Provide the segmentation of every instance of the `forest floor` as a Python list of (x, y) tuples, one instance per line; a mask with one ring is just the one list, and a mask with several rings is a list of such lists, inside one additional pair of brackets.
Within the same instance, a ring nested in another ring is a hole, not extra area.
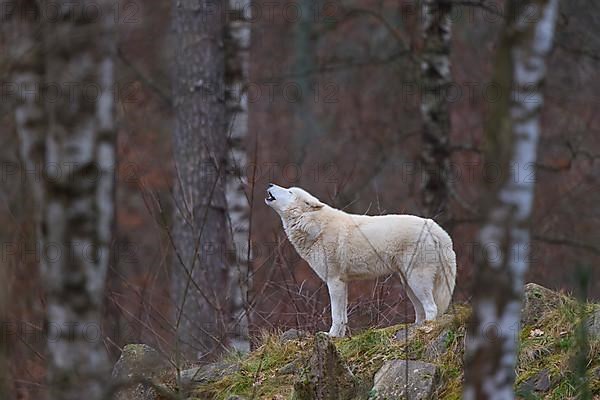
[[(578, 302), (569, 295), (554, 292), (530, 283), (527, 287), (523, 313), (523, 322), (519, 334), (520, 344), (515, 388), (518, 396), (524, 399), (552, 399), (561, 400), (573, 398), (600, 399), (600, 304)], [(470, 315), (470, 308), (466, 305), (453, 305), (448, 313), (435, 321), (416, 327), (412, 325), (396, 325), (381, 329), (369, 329), (346, 338), (332, 339), (335, 349), (356, 380), (357, 388), (355, 399), (375, 398), (372, 388), (375, 374), (387, 360), (417, 360), (437, 365), (437, 375), (430, 399), (460, 399), (463, 379), (463, 359), (466, 328)], [(280, 400), (294, 398), (294, 386), (307, 371), (314, 349), (315, 335), (303, 334), (297, 339), (283, 339), (280, 333), (264, 333), (261, 346), (247, 355), (227, 354), (218, 365), (234, 368), (216, 378), (195, 384), (190, 398), (227, 400), (231, 398)], [(587, 397), (580, 396), (587, 389)]]

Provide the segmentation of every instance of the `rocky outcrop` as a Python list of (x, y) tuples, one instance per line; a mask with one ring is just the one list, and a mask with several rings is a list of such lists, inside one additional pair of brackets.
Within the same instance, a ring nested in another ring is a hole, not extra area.
[(233, 362), (221, 361), (214, 363), (181, 371), (180, 376), (180, 383), (184, 388), (188, 388), (193, 385), (202, 385), (216, 381), (227, 375), (235, 373), (239, 370), (239, 365)]
[(322, 333), (318, 333), (315, 338), (312, 354), (304, 368), (300, 377), (294, 385), (294, 400), (348, 400), (355, 397), (357, 390), (357, 383), (353, 375), (338, 352), (328, 335)]
[(294, 340), (304, 339), (307, 335), (305, 331), (292, 328), (286, 331), (280, 335), (280, 341), (282, 342), (286, 342)]
[(537, 398), (539, 394), (547, 392), (551, 386), (551, 381), (549, 371), (546, 369), (544, 369), (539, 372), (521, 384), (516, 390), (516, 394), (525, 398)]
[(163, 356), (151, 347), (144, 344), (129, 344), (124, 347), (120, 357), (113, 368), (112, 375), (113, 384), (115, 388), (115, 400), (158, 400), (160, 392), (167, 389), (160, 386), (159, 380), (169, 371), (169, 364), (168, 359)]
[(433, 360), (439, 357), (447, 351), (447, 343), (450, 338), (450, 333), (448, 330), (444, 330), (434, 339), (426, 345), (426, 348), (424, 353), (424, 357), (429, 360)]
[(585, 322), (586, 327), (588, 336), (592, 338), (600, 338), (600, 306), (595, 306), (593, 311), (591, 313), (587, 318)]
[(557, 307), (560, 302), (560, 294), (556, 292), (534, 283), (529, 283), (525, 285), (523, 303), (521, 313), (521, 321), (522, 325), (535, 325), (544, 314), (549, 310)]
[[(367, 329), (350, 337), (333, 339), (322, 333), (316, 335), (293, 329), (279, 335), (266, 336), (261, 346), (242, 357), (232, 355), (211, 364), (182, 370), (178, 378), (168, 359), (146, 345), (127, 345), (113, 371), (114, 382), (122, 383), (117, 400), (211, 399), (244, 400), (381, 400), (404, 399), (419, 400), (460, 398), (462, 389), (462, 362), (470, 308), (466, 305), (456, 304), (450, 313), (418, 326), (411, 324), (379, 329)], [(600, 395), (600, 304), (579, 304), (575, 299), (534, 284), (527, 284), (525, 290), (519, 359), (515, 389), (519, 398), (563, 398), (565, 376), (576, 376), (573, 360), (578, 353), (581, 328), (588, 334), (587, 367), (592, 396)]]
[(436, 365), (419, 361), (408, 360), (392, 360), (386, 362), (379, 371), (375, 374), (374, 383), (369, 399), (378, 400), (387, 400), (408, 398), (412, 400), (427, 400), (432, 399), (437, 381), (438, 369)]

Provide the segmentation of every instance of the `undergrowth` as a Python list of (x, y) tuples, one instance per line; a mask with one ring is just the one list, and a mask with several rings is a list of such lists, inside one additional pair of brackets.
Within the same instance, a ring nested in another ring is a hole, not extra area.
[[(463, 358), (466, 326), (470, 313), (469, 307), (455, 304), (449, 314), (417, 328), (409, 325), (397, 325), (381, 329), (368, 329), (351, 337), (334, 340), (336, 348), (355, 376), (366, 385), (372, 385), (374, 373), (387, 361), (394, 359), (416, 359), (437, 364), (439, 371), (439, 382), (434, 398), (448, 400), (461, 399), (463, 372)], [(524, 399), (573, 399), (581, 388), (581, 379), (574, 373), (577, 350), (581, 348), (577, 334), (582, 315), (588, 315), (596, 305), (586, 304), (582, 306), (570, 297), (560, 295), (559, 305), (544, 313), (535, 325), (523, 326), (520, 332), (520, 348), (516, 376), (516, 391)], [(197, 388), (195, 394), (198, 398), (224, 400), (234, 393), (248, 398), (282, 400), (291, 398), (295, 379), (294, 373), (304, 365), (310, 356), (313, 345), (314, 336), (310, 335), (302, 339), (285, 342), (280, 342), (278, 333), (264, 333), (260, 347), (246, 356), (229, 355), (229, 361), (240, 364), (239, 371), (218, 381)], [(600, 339), (590, 339), (586, 356), (589, 388), (592, 396), (600, 396)], [(529, 392), (523, 389), (529, 381), (541, 373), (547, 374), (550, 382), (545, 392)], [(433, 342), (441, 346), (442, 352), (430, 351)], [(400, 330), (399, 339), (395, 336)]]

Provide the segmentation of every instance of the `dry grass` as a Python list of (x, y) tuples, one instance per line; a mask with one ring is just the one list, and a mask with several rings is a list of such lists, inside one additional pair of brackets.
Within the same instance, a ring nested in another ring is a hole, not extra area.
[[(435, 398), (448, 400), (461, 398), (465, 327), (470, 315), (470, 307), (457, 305), (453, 309), (453, 313), (418, 328), (407, 325), (397, 325), (381, 329), (370, 329), (348, 338), (336, 339), (334, 342), (339, 352), (357, 378), (366, 386), (371, 385), (374, 373), (389, 359), (418, 359), (437, 364), (440, 372), (440, 382)], [(558, 306), (547, 311), (535, 326), (524, 326), (520, 333), (521, 344), (517, 370), (517, 387), (544, 369), (551, 376), (551, 387), (547, 393), (522, 394), (524, 399), (567, 399), (576, 395), (579, 388), (574, 370), (575, 357), (580, 346), (577, 334), (582, 315), (588, 314), (596, 305), (588, 304), (581, 306), (571, 298), (562, 295)], [(309, 358), (315, 336), (283, 343), (279, 341), (279, 333), (264, 333), (260, 347), (245, 357), (230, 355), (240, 366), (240, 371), (216, 382), (198, 388), (196, 394), (202, 398), (226, 399), (231, 393), (257, 399), (291, 399), (295, 375), (289, 371), (292, 365), (300, 366)], [(600, 395), (600, 383), (596, 377), (600, 368), (600, 339), (590, 340), (587, 354), (589, 382), (592, 395)], [(439, 354), (427, 350), (437, 340), (443, 344), (445, 350)], [(400, 329), (408, 333), (408, 340), (394, 338)]]

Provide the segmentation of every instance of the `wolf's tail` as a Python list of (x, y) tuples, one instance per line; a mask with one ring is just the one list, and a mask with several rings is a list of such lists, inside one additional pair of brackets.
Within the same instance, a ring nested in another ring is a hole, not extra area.
[(436, 225), (436, 229), (432, 232), (438, 246), (438, 255), (440, 263), (440, 267), (437, 272), (434, 283), (433, 295), (438, 311), (438, 317), (445, 313), (450, 303), (455, 286), (456, 276), (456, 256), (452, 245), (452, 241), (449, 235), (440, 227)]

